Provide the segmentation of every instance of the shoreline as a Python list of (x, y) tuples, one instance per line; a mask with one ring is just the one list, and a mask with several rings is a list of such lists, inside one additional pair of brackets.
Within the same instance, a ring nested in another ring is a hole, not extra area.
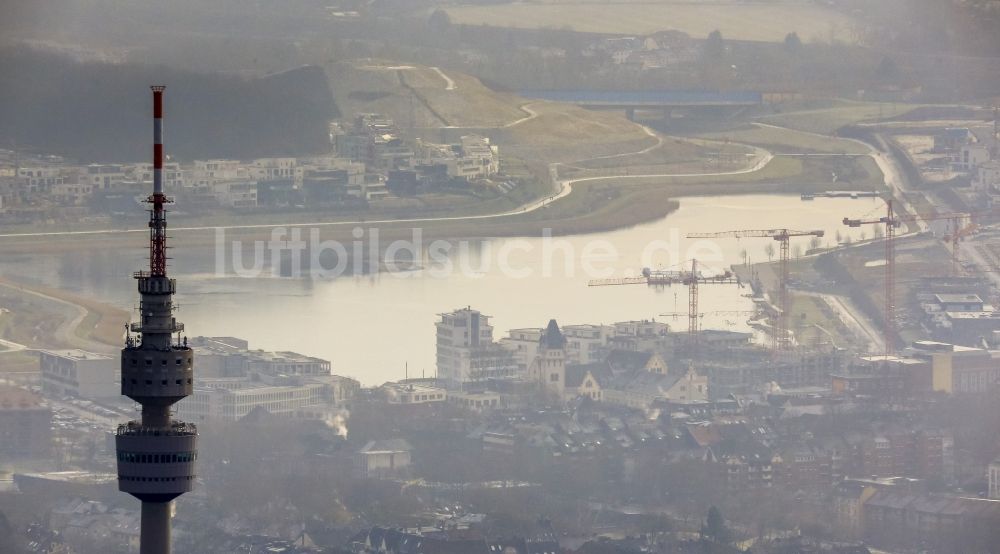
[[(324, 229), (324, 239), (350, 240), (353, 228), (377, 228), (386, 240), (407, 239), (414, 228), (421, 228), (425, 238), (447, 240), (540, 237), (544, 229), (550, 229), (553, 236), (590, 235), (611, 232), (653, 222), (668, 216), (679, 208), (681, 199), (689, 197), (738, 196), (765, 194), (782, 195), (798, 195), (804, 191), (828, 189), (825, 183), (809, 185), (781, 182), (767, 183), (753, 182), (737, 183), (641, 185), (614, 185), (595, 182), (578, 185), (579, 190), (586, 188), (586, 200), (601, 200), (604, 204), (563, 208), (558, 201), (527, 214), (494, 215), (472, 219), (463, 218), (430, 220), (330, 221), (271, 223), (230, 226), (178, 227), (169, 230), (175, 245), (182, 247), (212, 246), (220, 229), (229, 237), (245, 240), (266, 239), (274, 228), (316, 227)], [(0, 252), (10, 254), (53, 253), (85, 248), (103, 248), (144, 247), (146, 228), (113, 230), (0, 235)], [(618, 195), (608, 201), (607, 195)]]

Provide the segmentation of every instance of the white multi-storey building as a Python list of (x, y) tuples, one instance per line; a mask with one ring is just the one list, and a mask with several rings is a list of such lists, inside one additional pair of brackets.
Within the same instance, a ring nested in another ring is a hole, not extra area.
[(441, 320), (436, 323), (437, 351), (437, 377), (453, 384), (463, 383), (475, 378), (479, 364), (488, 362), (481, 357), (491, 346), (495, 350), (507, 350), (495, 348), (493, 341), (493, 328), (489, 323), (489, 317), (472, 308), (465, 308), (449, 313), (440, 314)]
[(500, 339), (499, 344), (511, 351), (518, 366), (521, 372), (526, 371), (528, 367), (534, 360), (537, 354), (539, 342), (543, 332), (543, 328), (520, 328), (508, 330), (508, 336)]
[(1000, 159), (979, 164), (976, 168), (972, 182), (972, 187), (978, 191), (987, 192), (996, 190), (1000, 190)]
[(603, 355), (607, 350), (607, 345), (610, 338), (615, 336), (615, 327), (607, 325), (601, 325), (584, 324), (580, 325), (568, 325), (560, 328), (567, 341), (567, 358), (570, 363), (586, 364), (602, 360)]
[(89, 164), (87, 168), (86, 180), (95, 190), (111, 188), (124, 182), (128, 179), (124, 167), (119, 164)]
[(71, 396), (82, 398), (99, 398), (114, 397), (120, 395), (119, 382), (119, 362), (111, 357), (81, 350), (44, 350), (39, 352), (42, 393), (55, 397)]
[(302, 183), (303, 168), (299, 166), (297, 159), (289, 157), (277, 157), (275, 158), (263, 158), (255, 159), (248, 167), (249, 174), (252, 179), (262, 181), (267, 180), (290, 179), (298, 186)]

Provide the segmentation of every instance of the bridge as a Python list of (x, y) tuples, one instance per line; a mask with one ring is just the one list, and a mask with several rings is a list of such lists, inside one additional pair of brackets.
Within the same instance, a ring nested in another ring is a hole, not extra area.
[(540, 100), (574, 104), (591, 109), (616, 109), (625, 110), (631, 120), (636, 109), (652, 110), (664, 110), (666, 115), (673, 108), (726, 108), (756, 106), (764, 103), (764, 96), (761, 92), (745, 91), (730, 91), (726, 92), (708, 91), (605, 91), (583, 90), (527, 90), (520, 93), (522, 97)]

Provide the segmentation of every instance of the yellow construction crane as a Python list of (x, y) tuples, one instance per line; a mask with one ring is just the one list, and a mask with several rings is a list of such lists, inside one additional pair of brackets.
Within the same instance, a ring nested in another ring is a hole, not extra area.
[(789, 243), (791, 238), (807, 236), (824, 237), (824, 230), (800, 231), (785, 229), (768, 229), (766, 230), (739, 230), (709, 233), (689, 233), (686, 238), (769, 238), (779, 242), (780, 247), (779, 262), (779, 271), (777, 303), (777, 313), (773, 323), (772, 348), (776, 350), (788, 350), (791, 346), (791, 339), (788, 332), (788, 324), (789, 302), (787, 290), (789, 253)]

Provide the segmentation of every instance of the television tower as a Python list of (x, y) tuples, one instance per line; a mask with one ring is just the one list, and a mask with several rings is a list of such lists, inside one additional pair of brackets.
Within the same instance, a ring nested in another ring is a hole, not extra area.
[(135, 272), (140, 297), (139, 320), (129, 326), (121, 358), (121, 392), (142, 406), (141, 421), (131, 421), (117, 428), (116, 443), (119, 490), (133, 495), (142, 502), (140, 554), (169, 554), (171, 550), (170, 523), (172, 501), (180, 495), (191, 490), (194, 486), (197, 433), (195, 425), (171, 420), (170, 407), (193, 392), (193, 356), (185, 338), (181, 341), (182, 324), (173, 317), (173, 296), (176, 290), (176, 281), (167, 277), (165, 204), (169, 202), (163, 192), (163, 155), (162, 136), (163, 86), (153, 86), (154, 114), (154, 143), (153, 194), (146, 199), (152, 207), (150, 211), (149, 271)]

